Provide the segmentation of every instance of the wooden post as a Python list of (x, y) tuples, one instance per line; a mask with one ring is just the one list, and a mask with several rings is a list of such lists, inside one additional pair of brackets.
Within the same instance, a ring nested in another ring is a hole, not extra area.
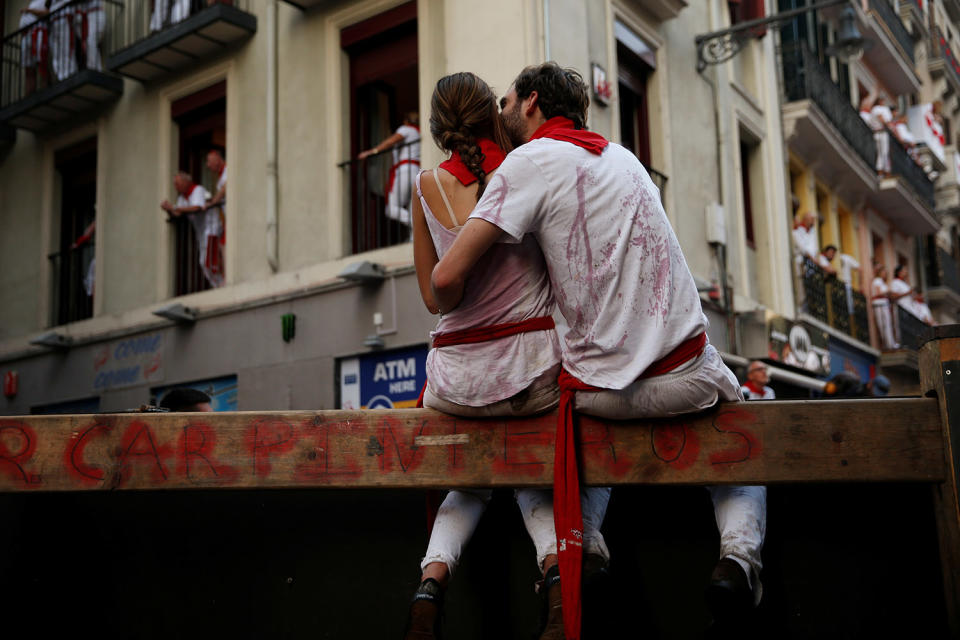
[(960, 465), (960, 325), (936, 327), (933, 338), (923, 346), (920, 353), (920, 368), (921, 388), (925, 396), (936, 396), (939, 406), (943, 444), (945, 475), (943, 483), (933, 484), (933, 495), (938, 534), (948, 621), (952, 637), (960, 637), (960, 506), (958, 502), (958, 492)]

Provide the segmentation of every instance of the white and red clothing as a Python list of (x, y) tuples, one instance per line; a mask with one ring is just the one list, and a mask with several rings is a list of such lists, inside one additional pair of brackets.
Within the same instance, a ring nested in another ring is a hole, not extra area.
[(53, 0), (50, 6), (50, 43), (52, 66), (56, 80), (64, 80), (77, 72), (78, 67), (76, 58), (74, 25), (78, 14), (76, 5), (70, 5), (71, 0)]
[(891, 169), (890, 153), (889, 149), (890, 137), (887, 130), (887, 125), (893, 120), (893, 115), (889, 107), (883, 104), (878, 104), (872, 108), (871, 113), (873, 124), (872, 126), (877, 149), (877, 155), (875, 167), (876, 171), (883, 173), (889, 173)]
[(882, 348), (887, 350), (898, 348), (894, 335), (890, 301), (888, 295), (890, 289), (882, 277), (878, 276), (873, 279), (871, 289), (872, 305)]
[(385, 216), (410, 227), (412, 221), (409, 206), (412, 191), (411, 187), (415, 176), (419, 173), (420, 165), (420, 129), (413, 125), (403, 124), (394, 132), (403, 136), (402, 140), (393, 147), (392, 154), (393, 162), (390, 172)]
[(102, 70), (102, 62), (99, 45), (104, 33), (106, 25), (106, 15), (103, 4), (103, 0), (89, 0), (77, 6), (77, 18), (75, 26), (77, 41), (85, 53), (86, 69)]
[(150, 31), (157, 31), (177, 23), (187, 18), (190, 13), (190, 0), (155, 0), (154, 6), (149, 25)]
[[(49, 49), (49, 32), (46, 20), (41, 22), (39, 17), (27, 11), (20, 16), (19, 28), (23, 29), (34, 26), (22, 36), (21, 47), (21, 67), (32, 67), (42, 64), (42, 72), (46, 73), (46, 66)], [(46, 10), (46, 0), (32, 0), (27, 8), (37, 10)]]
[(776, 398), (774, 390), (768, 386), (757, 385), (748, 380), (741, 388), (741, 392), (743, 395), (745, 400), (772, 400)]
[[(660, 194), (633, 153), (594, 134), (573, 129), (573, 123), (565, 118), (551, 118), (526, 143), (512, 152), (494, 175), (471, 217), (485, 220), (506, 232), (505, 242), (520, 242), (531, 234), (543, 250), (562, 321), (558, 323), (565, 376), (561, 376), (561, 389), (576, 389), (576, 410), (611, 417), (643, 417), (696, 411), (721, 400), (740, 400), (739, 383), (704, 337), (708, 322), (702, 311), (696, 286), (661, 204)], [(722, 544), (721, 553), (746, 564), (758, 597), (759, 552), (765, 527), (765, 488), (737, 487), (712, 492)], [(562, 512), (572, 507), (564, 494), (555, 494), (561, 551), (574, 547), (574, 559), (579, 555), (577, 535)], [(560, 555), (561, 586), (564, 591), (564, 618), (568, 636), (576, 636), (580, 613), (568, 611), (563, 551)], [(658, 370), (680, 350), (689, 352), (659, 375), (643, 377), (652, 366)], [(559, 472), (562, 428), (557, 430), (558, 450), (555, 487), (559, 492), (567, 482)], [(579, 589), (578, 574), (570, 588)], [(746, 500), (748, 509), (733, 508)], [(568, 615), (577, 617), (573, 630)], [(570, 469), (569, 456), (565, 456), (564, 467)]]
[(208, 191), (200, 185), (194, 184), (186, 197), (182, 194), (178, 196), (177, 208), (199, 207), (202, 209), (195, 213), (187, 214), (195, 233), (199, 251), (199, 262), (205, 276), (211, 286), (218, 287), (223, 285), (223, 273), (220, 249), (220, 238), (223, 232), (219, 211), (216, 207), (205, 211), (203, 209), (211, 196)]
[(896, 299), (897, 304), (912, 313), (912, 308), (913, 300), (911, 295), (903, 295), (912, 293), (912, 287), (905, 281), (899, 278), (895, 278), (891, 281), (889, 291), (892, 296), (901, 296)]
[(818, 240), (816, 227), (812, 226), (808, 229), (803, 225), (798, 225), (792, 232), (793, 241), (796, 253), (802, 256), (806, 256), (813, 260), (818, 254)]

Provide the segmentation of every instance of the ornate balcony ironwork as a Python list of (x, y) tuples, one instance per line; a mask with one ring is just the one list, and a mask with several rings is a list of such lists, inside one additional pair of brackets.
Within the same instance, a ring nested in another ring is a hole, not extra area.
[(48, 256), (51, 263), (52, 281), (52, 302), (50, 325), (57, 326), (92, 317), (93, 313), (93, 296), (94, 292), (93, 273), (94, 243), (90, 241), (78, 247), (66, 249)]
[(901, 19), (887, 0), (870, 0), (870, 7), (882, 21), (903, 53), (911, 63), (915, 63), (914, 52), (914, 41), (908, 32)]
[(803, 301), (800, 310), (826, 325), (869, 345), (868, 307), (866, 298), (862, 293), (852, 289), (848, 290), (846, 283), (825, 271), (809, 258), (804, 257), (801, 266), (801, 282), (803, 289)]
[(936, 76), (945, 73), (954, 90), (960, 93), (960, 66), (940, 28), (935, 26), (929, 43), (930, 52), (928, 62), (930, 73)]
[(888, 130), (891, 165), (892, 174), (902, 177), (921, 200), (932, 210), (935, 205), (935, 189), (934, 184), (927, 176), (923, 169), (916, 163), (896, 137)]
[(919, 350), (920, 346), (927, 340), (932, 331), (931, 327), (898, 304), (894, 304), (896, 321), (897, 341), (902, 349)]
[(938, 247), (935, 252), (930, 257), (928, 273), (928, 287), (944, 287), (960, 295), (960, 271), (956, 262), (951, 254)]

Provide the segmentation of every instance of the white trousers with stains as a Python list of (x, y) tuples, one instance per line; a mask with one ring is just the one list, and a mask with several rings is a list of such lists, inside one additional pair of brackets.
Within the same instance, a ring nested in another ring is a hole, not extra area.
[[(453, 576), (459, 562), (464, 548), (471, 538), (487, 506), (492, 492), (488, 490), (450, 490), (439, 508), (425, 556), (421, 564), (421, 569), (434, 562), (444, 562)], [(533, 415), (554, 409), (559, 402), (559, 391), (556, 382), (559, 366), (542, 374), (527, 389), (513, 397), (494, 404), (481, 407), (470, 407), (451, 403), (436, 396), (428, 386), (424, 396), (424, 406), (452, 414), (468, 417), (522, 416)], [(557, 545), (552, 502), (552, 491), (543, 489), (517, 489), (515, 496), (527, 530), (535, 546), (538, 566), (542, 568), (545, 556), (556, 553)], [(599, 529), (604, 518), (610, 493), (609, 488), (584, 488), (581, 493), (582, 508), (584, 523), (584, 552), (597, 554), (609, 560), (609, 553)]]
[[(578, 391), (576, 397), (576, 410), (582, 413), (612, 419), (620, 419), (674, 416), (699, 411), (710, 407), (719, 401), (742, 401), (743, 397), (736, 377), (722, 361), (719, 354), (709, 343), (700, 357), (666, 374), (647, 379), (638, 379), (622, 390), (606, 390), (599, 392)], [(760, 554), (765, 536), (766, 520), (766, 486), (707, 486), (713, 500), (715, 516), (721, 539), (720, 558), (728, 557), (739, 563), (748, 576), (754, 592), (755, 603), (759, 603), (763, 590), (758, 576), (762, 566)]]

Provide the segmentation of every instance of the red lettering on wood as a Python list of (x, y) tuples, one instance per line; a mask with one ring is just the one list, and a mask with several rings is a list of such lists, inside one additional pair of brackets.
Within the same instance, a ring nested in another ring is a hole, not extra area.
[(699, 438), (694, 430), (682, 422), (661, 422), (651, 426), (651, 440), (654, 456), (676, 469), (681, 470), (691, 467), (698, 458), (700, 447)]
[(758, 456), (762, 450), (762, 444), (759, 439), (748, 427), (756, 423), (756, 417), (754, 413), (738, 405), (724, 405), (713, 420), (713, 426), (717, 431), (730, 435), (730, 449), (710, 454), (710, 463), (714, 465), (737, 464)]
[(600, 464), (616, 477), (622, 477), (631, 471), (634, 462), (621, 451), (617, 450), (609, 425), (597, 423), (592, 421), (581, 420), (581, 449), (585, 460), (590, 460), (594, 464)]
[(280, 455), (290, 452), (296, 443), (297, 436), (293, 425), (278, 419), (266, 418), (255, 420), (245, 435), (245, 443), (252, 460), (252, 470), (255, 477), (269, 477), (272, 467), (271, 456)]
[[(531, 429), (531, 425), (521, 425), (511, 422), (503, 422), (503, 455), (493, 460), (494, 471), (501, 472), (521, 473), (530, 477), (538, 477), (544, 473), (546, 463), (534, 449), (539, 447), (541, 452), (550, 450), (551, 459), (554, 445), (555, 423), (536, 429)], [(538, 421), (537, 425), (542, 425), (543, 421)]]
[[(381, 471), (388, 473), (394, 471), (394, 460), (399, 465), (402, 472), (406, 473), (419, 467), (423, 460), (424, 454), (423, 448), (416, 445), (415, 440), (416, 436), (423, 435), (423, 425), (418, 431), (406, 430), (402, 422), (393, 417), (384, 416), (377, 429), (377, 435), (370, 444), (367, 450), (374, 449), (378, 457), (378, 461)], [(409, 441), (399, 438), (397, 434), (410, 431)], [(377, 446), (373, 447), (376, 441)]]
[(349, 477), (359, 477), (362, 472), (360, 465), (355, 456), (340, 451), (335, 445), (340, 438), (359, 434), (361, 429), (349, 423), (334, 422), (325, 424), (320, 416), (304, 421), (299, 429), (309, 437), (313, 447), (307, 454), (307, 460), (297, 464), (294, 471), (294, 477), (297, 482), (332, 481), (336, 478)]
[(192, 422), (183, 427), (176, 446), (177, 458), (176, 470), (178, 474), (198, 484), (211, 484), (221, 486), (232, 484), (238, 476), (238, 471), (231, 466), (218, 462), (214, 456), (217, 440), (217, 435), (215, 430), (207, 424)]
[(95, 486), (101, 483), (106, 475), (100, 467), (87, 464), (84, 460), (84, 453), (87, 446), (97, 432), (111, 432), (113, 427), (108, 424), (97, 422), (73, 433), (64, 452), (64, 465), (70, 475), (81, 484), (85, 486)]
[(129, 480), (132, 473), (132, 463), (148, 465), (153, 483), (162, 483), (167, 479), (168, 473), (163, 463), (163, 459), (171, 457), (174, 453), (169, 445), (159, 444), (148, 424), (141, 421), (132, 421), (121, 438), (119, 462), (120, 468), (118, 486), (121, 486)]
[[(22, 483), (25, 487), (38, 488), (42, 482), (41, 476), (33, 472), (26, 467), (26, 463), (30, 461), (36, 449), (37, 439), (34, 430), (30, 427), (19, 422), (10, 422), (8, 423), (0, 423), (0, 469), (4, 470), (8, 476)], [(17, 441), (12, 447), (7, 444), (12, 441)]]

